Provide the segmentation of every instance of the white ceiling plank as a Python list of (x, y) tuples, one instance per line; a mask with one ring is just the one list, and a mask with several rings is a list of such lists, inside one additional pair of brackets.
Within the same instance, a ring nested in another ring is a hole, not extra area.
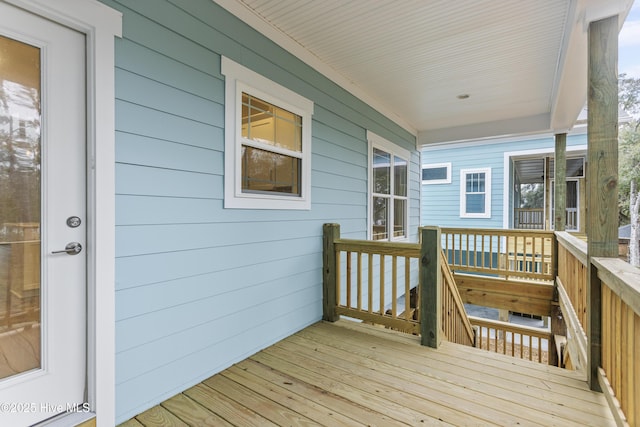
[[(541, 132), (573, 125), (586, 100), (586, 24), (580, 20), (614, 12), (626, 16), (633, 0), (607, 0), (606, 5), (600, 0), (486, 0), (482, 1), (414, 0), (214, 0), (330, 78), (414, 134), (431, 135), (421, 141), (442, 142), (436, 139), (461, 140), (475, 130), (483, 135), (493, 132), (516, 132), (519, 124), (524, 133), (531, 132), (533, 126), (541, 126)], [(456, 95), (470, 94), (469, 99), (459, 100)]]

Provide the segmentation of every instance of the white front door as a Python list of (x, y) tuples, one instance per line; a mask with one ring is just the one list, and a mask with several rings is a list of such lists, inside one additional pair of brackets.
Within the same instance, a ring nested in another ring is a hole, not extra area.
[(68, 411), (88, 411), (86, 404), (86, 247), (86, 172), (85, 35), (0, 1), (0, 426), (29, 425)]

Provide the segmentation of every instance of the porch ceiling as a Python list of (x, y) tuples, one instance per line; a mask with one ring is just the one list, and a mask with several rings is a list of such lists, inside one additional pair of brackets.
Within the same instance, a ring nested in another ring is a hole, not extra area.
[(571, 128), (586, 100), (587, 33), (588, 22), (619, 13), (625, 16), (634, 0), (550, 0), (523, 2), (519, 0), (452, 1), (442, 0), (287, 0), (214, 0), (236, 15), (418, 136), (419, 145), (501, 135), (549, 131), (564, 131)]

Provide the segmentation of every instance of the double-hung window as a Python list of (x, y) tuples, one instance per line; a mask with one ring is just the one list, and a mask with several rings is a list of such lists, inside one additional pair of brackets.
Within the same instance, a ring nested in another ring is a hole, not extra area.
[(406, 239), (408, 235), (408, 188), (409, 152), (382, 138), (368, 131), (368, 138), (370, 145), (370, 235), (373, 240), (393, 240)]
[(461, 170), (460, 199), (460, 216), (466, 218), (491, 218), (491, 168), (484, 168), (482, 169), (465, 169)]
[(292, 91), (222, 56), (222, 72), (225, 76), (225, 208), (284, 209), (310, 209), (311, 199), (310, 191), (311, 163), (311, 118), (313, 111), (313, 103)]

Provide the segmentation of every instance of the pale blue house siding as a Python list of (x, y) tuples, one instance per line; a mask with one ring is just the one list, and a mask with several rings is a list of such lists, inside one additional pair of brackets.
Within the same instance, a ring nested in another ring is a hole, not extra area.
[[(494, 228), (503, 228), (504, 221), (503, 206), (504, 201), (508, 200), (511, 209), (512, 201), (505, 198), (504, 189), (505, 180), (512, 173), (510, 165), (508, 171), (504, 170), (504, 153), (536, 150), (546, 150), (553, 151), (555, 144), (553, 136), (548, 135), (525, 139), (509, 140), (505, 139), (476, 141), (448, 146), (442, 145), (422, 147), (422, 164), (451, 163), (451, 184), (422, 184), (421, 215), (421, 224), (445, 227)], [(491, 190), (491, 218), (460, 218), (460, 187), (461, 169), (491, 168), (492, 181)], [(586, 134), (582, 133), (567, 136), (567, 147), (586, 145)]]
[[(410, 235), (415, 241), (420, 220), (420, 154), (415, 149), (415, 137), (375, 111), (222, 9), (210, 0), (102, 0), (123, 13), (123, 38), (116, 40), (116, 397), (118, 423), (321, 318), (322, 296), (322, 223), (340, 222), (344, 237), (367, 238), (368, 129), (410, 151)], [(312, 129), (312, 209), (307, 211), (223, 210), (224, 152), (224, 77), (220, 73), (220, 55), (224, 55), (315, 102)]]

